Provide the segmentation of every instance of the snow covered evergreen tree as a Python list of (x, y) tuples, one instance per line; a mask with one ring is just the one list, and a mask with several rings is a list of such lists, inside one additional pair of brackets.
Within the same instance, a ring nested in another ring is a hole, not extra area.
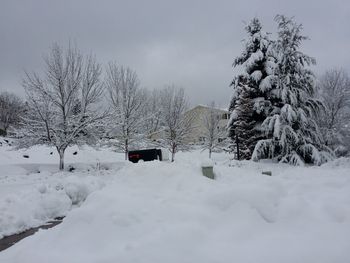
[(236, 155), (237, 159), (250, 159), (254, 149), (256, 142), (257, 138), (256, 134), (258, 133), (255, 127), (257, 122), (253, 117), (254, 113), (253, 106), (253, 102), (251, 98), (252, 92), (253, 94), (253, 89), (247, 86), (243, 86), (241, 90), (238, 98), (236, 101), (235, 109), (233, 114), (235, 114), (234, 118), (234, 122), (229, 134), (234, 141), (234, 145), (236, 150)]
[(266, 98), (266, 92), (271, 89), (271, 76), (274, 66), (274, 59), (270, 54), (271, 41), (267, 33), (262, 30), (262, 26), (258, 18), (254, 18), (245, 28), (248, 34), (248, 37), (245, 42), (245, 48), (241, 55), (234, 60), (233, 67), (239, 72), (234, 78), (231, 84), (234, 90), (229, 108), (230, 118), (228, 125), (229, 135), (232, 141), (231, 148), (239, 159), (250, 159), (257, 141), (263, 137), (259, 127), (266, 117), (269, 111), (270, 102)]
[(306, 163), (310, 163), (319, 165), (332, 158), (332, 154), (324, 145), (317, 125), (314, 120), (314, 116), (322, 105), (320, 101), (314, 99), (315, 87), (314, 75), (308, 66), (315, 64), (315, 60), (300, 51), (300, 47), (303, 41), (308, 38), (301, 34), (302, 29), (302, 25), (296, 23), (291, 19), (281, 15), (277, 15), (275, 19), (278, 24), (278, 38), (274, 45), (273, 50), (274, 56), (277, 60), (274, 75), (271, 79), (271, 83), (272, 89), (267, 92), (272, 105), (272, 110), (267, 118), (263, 122), (262, 127), (267, 138), (259, 141), (255, 148), (253, 156), (253, 160), (257, 160), (263, 158), (274, 158), (281, 162), (283, 162), (299, 165)]

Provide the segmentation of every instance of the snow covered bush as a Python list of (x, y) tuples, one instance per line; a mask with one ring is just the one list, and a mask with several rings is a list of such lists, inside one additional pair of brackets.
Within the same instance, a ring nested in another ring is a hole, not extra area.
[(66, 181), (64, 183), (63, 188), (67, 196), (68, 196), (72, 203), (72, 205), (80, 205), (86, 199), (89, 194), (96, 190), (98, 190), (102, 188), (105, 184), (99, 179), (93, 176), (89, 176), (82, 179), (81, 177), (75, 176), (69, 176), (71, 177), (67, 177)]

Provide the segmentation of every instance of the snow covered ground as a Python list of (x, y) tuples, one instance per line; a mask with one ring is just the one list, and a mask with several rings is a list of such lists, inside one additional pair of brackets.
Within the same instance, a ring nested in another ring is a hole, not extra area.
[[(76, 155), (71, 154), (77, 149), (70, 149), (66, 161), (82, 163), (73, 173), (56, 173), (57, 158), (50, 155), (50, 149), (38, 147), (28, 150), (29, 159), (22, 159), (23, 152), (10, 152), (2, 147), (0, 156), (7, 156), (0, 163), (0, 232), (13, 232), (32, 220), (34, 224), (61, 214), (67, 215), (61, 224), (49, 230), (42, 230), (0, 253), (0, 262), (153, 262), (263, 262), (348, 263), (350, 258), (350, 159), (343, 159), (318, 167), (294, 167), (279, 164), (230, 161), (227, 154), (214, 154), (216, 181), (201, 176), (200, 166), (207, 154), (198, 151), (178, 154), (174, 163), (156, 161), (134, 164), (122, 162), (123, 155), (115, 153), (108, 149), (97, 151), (87, 147)], [(95, 169), (97, 157), (103, 165), (109, 170)], [(264, 176), (261, 171), (272, 170), (272, 176)], [(4, 219), (4, 215), (12, 215), (13, 220)]]
[[(71, 209), (80, 205), (90, 193), (103, 187), (109, 181), (111, 170), (114, 172), (123, 166), (122, 158), (118, 159), (121, 155), (108, 150), (98, 151), (90, 147), (85, 147), (81, 150), (76, 147), (69, 148), (66, 153), (67, 169), (71, 166), (77, 169), (72, 172), (58, 172), (58, 165), (57, 167), (58, 156), (55, 150), (47, 147), (41, 146), (33, 147), (27, 150), (14, 150), (11, 146), (11, 140), (7, 142), (0, 138), (0, 239), (1, 237), (21, 232), (27, 229), (41, 225), (46, 222), (57, 217), (66, 215)], [(29, 158), (22, 157), (27, 155)]]

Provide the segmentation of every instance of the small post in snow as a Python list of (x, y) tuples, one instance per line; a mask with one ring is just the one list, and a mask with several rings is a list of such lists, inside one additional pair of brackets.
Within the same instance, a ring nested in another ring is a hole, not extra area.
[(236, 141), (237, 155), (237, 160), (240, 160), (240, 156), (239, 145), (239, 141), (237, 133), (236, 136)]
[(211, 179), (215, 179), (215, 175), (213, 171), (213, 163), (210, 159), (208, 160), (207, 160), (203, 162), (202, 161), (201, 169), (202, 167), (202, 172), (203, 176), (204, 176)]
[(100, 160), (98, 159), (96, 159), (96, 170), (99, 171), (100, 169)]
[(262, 174), (265, 175), (272, 176), (272, 172), (270, 171), (262, 171)]

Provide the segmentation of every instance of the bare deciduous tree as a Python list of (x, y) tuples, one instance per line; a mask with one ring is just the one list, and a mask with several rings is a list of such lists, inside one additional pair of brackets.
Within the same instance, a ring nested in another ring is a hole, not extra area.
[(141, 126), (144, 121), (142, 114), (146, 101), (146, 95), (144, 90), (139, 88), (139, 80), (135, 71), (125, 67), (119, 66), (115, 63), (109, 63), (107, 71), (107, 76), (106, 83), (109, 93), (109, 99), (114, 112), (111, 123), (113, 127), (112, 131), (118, 140), (118, 146), (125, 154), (125, 160), (127, 160), (130, 147), (138, 136), (142, 127)]
[(209, 158), (211, 158), (212, 151), (217, 148), (222, 144), (221, 140), (226, 136), (226, 132), (225, 129), (221, 129), (219, 124), (220, 124), (221, 117), (222, 114), (215, 109), (215, 102), (212, 102), (208, 107), (209, 109), (206, 115), (204, 115), (203, 120), (205, 142), (204, 143), (204, 149), (208, 149), (209, 153)]
[(145, 108), (143, 112), (143, 117), (145, 121), (143, 127), (143, 132), (146, 134), (152, 134), (156, 132), (160, 129), (161, 125), (162, 115), (162, 110), (160, 106), (161, 104), (161, 90), (160, 90), (155, 89), (151, 91), (146, 93), (147, 95), (146, 103)]
[(24, 110), (24, 104), (21, 98), (17, 96), (14, 94), (6, 92), (2, 92), (0, 95), (0, 126), (4, 131), (5, 135), (6, 135), (9, 127), (18, 125), (20, 120), (20, 117)]
[(23, 118), (21, 146), (28, 146), (38, 144), (43, 144), (54, 146), (59, 154), (60, 159), (59, 166), (60, 170), (64, 169), (64, 154), (68, 146), (94, 142), (98, 139), (100, 129), (103, 124), (103, 120), (106, 116), (106, 112), (100, 112), (96, 106), (103, 93), (103, 86), (101, 80), (101, 67), (92, 55), (84, 57), (79, 50), (75, 47), (70, 46), (64, 51), (58, 44), (54, 44), (49, 54), (45, 59), (45, 72), (41, 75), (34, 73), (26, 73), (23, 83), (26, 92), (28, 105), (28, 111), (25, 117)]
[(180, 150), (186, 150), (189, 148), (189, 144), (188, 137), (192, 129), (192, 123), (194, 116), (187, 114), (186, 116), (186, 111), (188, 107), (187, 99), (186, 99), (184, 91), (182, 88), (178, 89), (173, 86), (170, 86), (162, 90), (161, 97), (162, 117), (164, 137), (163, 146), (168, 148), (171, 153), (171, 160), (173, 163), (175, 156), (176, 152)]
[(326, 72), (321, 78), (319, 84), (319, 94), (325, 106), (325, 110), (319, 115), (319, 123), (324, 137), (328, 145), (335, 150), (338, 144), (342, 143), (342, 132), (350, 123), (350, 79), (348, 74), (343, 69), (333, 69)]

